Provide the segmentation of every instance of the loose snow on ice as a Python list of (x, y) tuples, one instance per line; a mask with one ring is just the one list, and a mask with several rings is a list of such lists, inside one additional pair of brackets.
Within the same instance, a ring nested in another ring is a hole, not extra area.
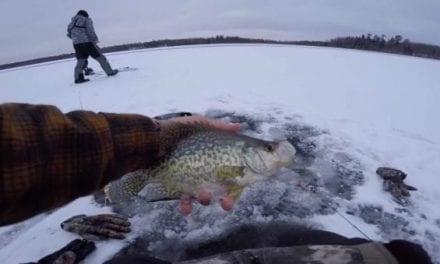
[[(257, 184), (246, 189), (232, 213), (223, 212), (217, 204), (209, 207), (196, 206), (194, 213), (186, 218), (178, 214), (176, 201), (143, 204), (135, 203), (124, 209), (138, 212), (132, 219), (134, 230), (126, 240), (101, 242), (85, 263), (100, 263), (131, 243), (147, 237), (146, 249), (160, 256), (165, 249), (189, 241), (199, 241), (219, 234), (235, 224), (252, 222), (291, 221), (309, 224), (350, 237), (364, 237), (355, 227), (372, 239), (384, 241), (401, 238), (421, 243), (440, 264), (440, 210), (438, 206), (440, 195), (436, 187), (438, 173), (440, 169), (440, 124), (438, 120), (440, 93), (440, 61), (385, 54), (338, 49), (292, 46), (266, 45), (217, 45), (154, 49), (108, 54), (109, 61), (114, 67), (132, 66), (138, 71), (120, 73), (116, 77), (92, 76), (92, 81), (81, 85), (73, 84), (74, 59), (0, 71), (0, 102), (17, 102), (54, 104), (64, 111), (83, 109), (92, 111), (141, 113), (150, 116), (176, 111), (190, 111), (240, 123), (244, 133), (267, 139), (288, 139), (298, 150), (297, 163), (281, 172), (267, 184)], [(22, 223), (0, 228), (0, 258), (5, 263), (35, 261), (77, 237), (60, 229), (59, 223), (76, 214), (93, 214), (110, 212), (111, 208), (101, 206), (89, 196), (77, 200), (55, 211), (37, 216)], [(408, 172), (407, 183), (419, 189), (411, 195), (408, 206), (397, 205), (383, 189), (381, 182), (375, 171), (378, 166), (392, 166)], [(299, 181), (319, 185), (317, 193), (305, 192), (295, 184)], [(100, 70), (95, 61), (89, 60), (94, 70)]]

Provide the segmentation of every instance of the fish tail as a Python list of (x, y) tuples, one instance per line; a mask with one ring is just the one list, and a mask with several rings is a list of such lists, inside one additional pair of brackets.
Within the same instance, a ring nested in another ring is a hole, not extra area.
[(106, 197), (106, 201), (110, 203), (114, 203), (126, 201), (137, 195), (144, 187), (147, 183), (148, 179), (148, 172), (144, 170), (140, 170), (128, 174), (116, 181), (112, 182), (108, 184), (104, 187), (104, 192)]

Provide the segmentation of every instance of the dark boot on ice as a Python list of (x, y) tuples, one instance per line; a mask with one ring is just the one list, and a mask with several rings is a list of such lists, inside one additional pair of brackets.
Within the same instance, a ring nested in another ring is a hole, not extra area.
[(84, 70), (84, 75), (89, 76), (89, 75), (93, 75), (94, 74), (94, 70), (92, 68), (86, 67)]
[(89, 79), (85, 79), (83, 74), (80, 74), (79, 76), (75, 81), (76, 84), (87, 82), (89, 81)]
[(119, 71), (117, 69), (113, 69), (115, 70), (112, 70), (112, 72), (108, 73), (109, 78), (111, 76), (112, 76), (116, 75)]

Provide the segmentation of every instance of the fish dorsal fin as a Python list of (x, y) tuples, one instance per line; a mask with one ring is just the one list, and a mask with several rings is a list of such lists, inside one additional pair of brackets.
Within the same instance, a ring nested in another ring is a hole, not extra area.
[(243, 175), (244, 177), (244, 171), (245, 167), (243, 166), (234, 166), (225, 165), (217, 167), (214, 171), (214, 175), (216, 178), (217, 179), (221, 181), (227, 181), (232, 179), (238, 176), (242, 177)]
[(167, 128), (162, 130), (167, 132), (165, 133), (161, 133), (160, 138), (161, 146), (163, 146), (163, 154), (165, 154), (162, 159), (165, 160), (169, 157), (166, 157), (171, 154), (174, 149), (178, 146), (181, 141), (186, 139), (196, 134), (203, 132), (212, 131), (214, 130), (212, 126), (203, 123), (199, 123), (195, 122), (192, 124), (185, 124), (174, 122), (176, 123), (169, 123), (161, 125)]

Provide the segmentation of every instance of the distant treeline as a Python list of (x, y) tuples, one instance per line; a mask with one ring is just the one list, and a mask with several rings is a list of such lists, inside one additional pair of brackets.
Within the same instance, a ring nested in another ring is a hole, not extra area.
[[(327, 41), (280, 41), (261, 39), (245, 38), (234, 36), (219, 36), (208, 38), (167, 39), (144, 42), (125, 44), (106, 47), (102, 48), (102, 52), (113, 52), (152, 48), (172, 46), (194, 45), (207, 44), (229, 44), (238, 43), (245, 44), (256, 43), (273, 44), (296, 45), (316, 46), (333, 47), (366, 50), (408, 55), (413, 56), (436, 59), (440, 59), (440, 46), (412, 42), (399, 35), (386, 39), (385, 35), (380, 36), (376, 35), (369, 34), (355, 37), (340, 37)], [(23, 61), (0, 65), (0, 70), (39, 63), (65, 59), (74, 57), (74, 53), (70, 53)]]
[(337, 47), (355, 49), (367, 50), (391, 53), (408, 55), (413, 56), (436, 59), (440, 59), (440, 46), (412, 42), (408, 39), (403, 39), (403, 37), (399, 35), (386, 39), (385, 35), (380, 36), (376, 35), (368, 34), (357, 37), (341, 37), (333, 39), (327, 42), (331, 47)]

